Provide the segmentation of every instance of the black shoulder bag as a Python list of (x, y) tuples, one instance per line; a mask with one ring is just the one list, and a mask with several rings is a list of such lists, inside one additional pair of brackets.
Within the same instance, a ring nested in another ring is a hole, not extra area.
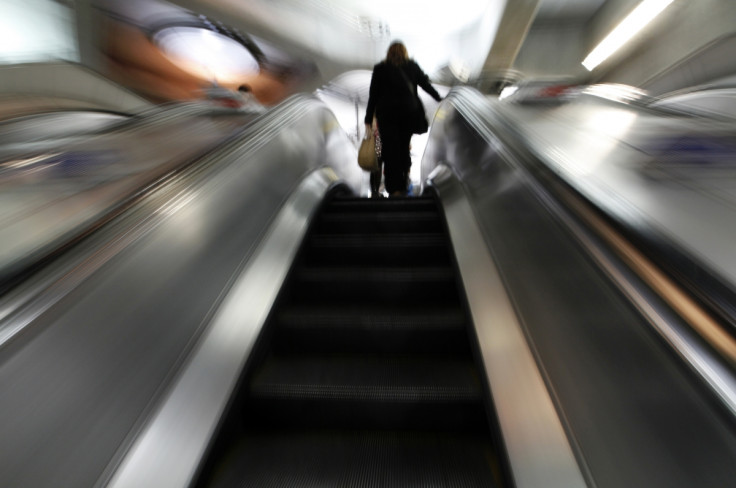
[(415, 92), (413, 85), (402, 68), (398, 67), (408, 87), (410, 96), (413, 101), (410, 117), (410, 123), (413, 134), (422, 134), (427, 132), (429, 127), (424, 107), (422, 101)]

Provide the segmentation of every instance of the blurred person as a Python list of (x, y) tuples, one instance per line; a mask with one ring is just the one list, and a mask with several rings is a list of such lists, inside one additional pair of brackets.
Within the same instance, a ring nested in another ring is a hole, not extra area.
[[(382, 163), (385, 179), (385, 188), (391, 197), (407, 195), (408, 176), (411, 164), (410, 147), (411, 138), (415, 130), (414, 116), (416, 112), (417, 104), (421, 105), (417, 95), (417, 85), (438, 101), (442, 101), (440, 95), (431, 84), (428, 77), (414, 60), (409, 58), (405, 45), (399, 41), (393, 41), (389, 47), (385, 59), (373, 67), (368, 102), (364, 121), (366, 134), (373, 129), (373, 121), (375, 117), (382, 144)], [(370, 178), (372, 196), (377, 197), (381, 178), (381, 168), (377, 172), (372, 172)]]
[[(205, 77), (198, 71), (192, 71), (190, 64), (168, 57), (156, 44), (143, 27), (136, 27), (107, 15), (103, 17), (103, 37), (101, 41), (102, 51), (106, 64), (103, 73), (122, 85), (134, 90), (139, 94), (156, 103), (164, 103), (174, 101), (191, 101), (207, 99), (206, 91), (212, 88), (209, 77)], [(239, 78), (239, 80), (222, 84), (234, 92), (239, 84), (247, 84), (255, 101), (264, 108), (280, 103), (289, 96), (302, 90), (303, 83), (308, 83), (312, 75), (311, 66), (294, 61), (288, 68), (270, 69), (262, 69), (257, 73)], [(237, 93), (233, 93), (235, 101), (239, 98)]]
[(247, 85), (240, 85), (237, 90), (242, 100), (241, 109), (251, 112), (260, 112), (264, 111), (264, 107), (257, 101), (252, 92), (251, 88)]
[(229, 108), (240, 108), (241, 102), (239, 94), (231, 89), (222, 86), (214, 79), (203, 91), (206, 99), (210, 102), (216, 105)]

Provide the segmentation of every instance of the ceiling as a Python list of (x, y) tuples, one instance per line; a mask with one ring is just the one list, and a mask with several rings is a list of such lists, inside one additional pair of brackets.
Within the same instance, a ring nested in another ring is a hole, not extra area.
[[(588, 21), (606, 0), (455, 0), (449, 1), (410, 0), (174, 0), (165, 4), (162, 0), (99, 0), (105, 8), (120, 11), (142, 25), (175, 15), (173, 5), (227, 24), (232, 27), (271, 42), (297, 58), (313, 60), (324, 82), (352, 69), (369, 69), (382, 58), (390, 41), (398, 38), (406, 43), (411, 55), (435, 78), (448, 69), (463, 82), (478, 76), (494, 43), (499, 44), (499, 27), (522, 16), (522, 25), (529, 25), (535, 19), (546, 22)], [(523, 41), (523, 32), (512, 43), (512, 49), (515, 53)]]
[(605, 0), (541, 0), (538, 7), (537, 16), (540, 20), (555, 20), (559, 21), (576, 20), (586, 21), (590, 19), (595, 12), (602, 6)]
[[(341, 84), (344, 91), (366, 91), (366, 71), (383, 58), (390, 42), (398, 38), (406, 44), (410, 54), (437, 83), (448, 85), (469, 82), (481, 86), (488, 75), (497, 84), (505, 72), (513, 72), (514, 62), (530, 31), (535, 25), (587, 25), (606, 2), (632, 2), (636, 0), (294, 0), (91, 0), (97, 8), (128, 25), (134, 25), (151, 40), (161, 26), (183, 23), (215, 24), (229, 33), (234, 32), (253, 42), (280, 77), (284, 70), (300, 73), (300, 86), (289, 85), (279, 78), (279, 90), (273, 91), (273, 80), (268, 80), (269, 94), (258, 88), (259, 79), (246, 80), (259, 100), (274, 103), (290, 92), (313, 90), (326, 85), (335, 87)], [(140, 90), (142, 83), (133, 83), (131, 88)], [(133, 43), (117, 40), (118, 46)], [(189, 80), (188, 94), (195, 84)], [(130, 62), (130, 53), (123, 55)], [(163, 95), (160, 99), (177, 97)], [(355, 77), (347, 75), (357, 70)], [(147, 71), (153, 62), (148, 60)]]

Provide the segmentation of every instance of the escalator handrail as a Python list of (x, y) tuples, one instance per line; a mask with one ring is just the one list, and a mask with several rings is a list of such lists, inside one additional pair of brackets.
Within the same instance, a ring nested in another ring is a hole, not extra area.
[[(324, 106), (317, 98), (300, 94), (291, 97), (233, 136), (213, 152), (204, 156), (197, 165), (190, 164), (182, 171), (178, 170), (167, 174), (150, 183), (130, 198), (128, 204), (120, 206), (114, 218), (104, 217), (86, 230), (78, 231), (85, 238), (89, 233), (109, 224), (109, 233), (104, 242), (90, 243), (90, 249), (80, 249), (70, 255), (60, 256), (56, 262), (44, 262), (44, 270), (33, 270), (40, 272), (38, 276), (17, 284), (0, 298), (0, 349), (34, 320), (41, 312), (50, 308), (87, 277), (140, 236), (154, 228), (165, 218), (165, 213), (146, 211), (146, 215), (139, 215), (139, 207), (149, 198), (155, 200), (153, 206), (164, 206), (173, 195), (182, 192), (182, 185), (190, 188), (197, 183), (190, 180), (195, 173), (198, 179), (206, 177), (207, 173), (216, 170), (226, 161), (235, 161), (256, 152), (288, 124), (297, 124), (302, 115), (315, 108)], [(33, 268), (34, 262), (22, 264), (27, 268)], [(44, 252), (50, 255), (58, 246)], [(171, 191), (161, 191), (171, 187)]]

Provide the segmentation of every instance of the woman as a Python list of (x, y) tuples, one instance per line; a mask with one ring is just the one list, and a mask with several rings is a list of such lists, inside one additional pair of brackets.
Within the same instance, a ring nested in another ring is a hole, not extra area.
[[(385, 60), (374, 66), (370, 87), (369, 98), (364, 122), (367, 135), (372, 129), (372, 121), (376, 118), (382, 144), (382, 158), (384, 169), (386, 189), (390, 196), (399, 196), (406, 195), (409, 170), (411, 165), (410, 144), (412, 133), (411, 114), (416, 102), (417, 86), (421, 87), (436, 100), (440, 101), (441, 97), (431, 84), (428, 77), (414, 60), (409, 58), (406, 47), (400, 42), (394, 41), (389, 47)], [(370, 174), (372, 196), (377, 197), (381, 178), (381, 169)]]

